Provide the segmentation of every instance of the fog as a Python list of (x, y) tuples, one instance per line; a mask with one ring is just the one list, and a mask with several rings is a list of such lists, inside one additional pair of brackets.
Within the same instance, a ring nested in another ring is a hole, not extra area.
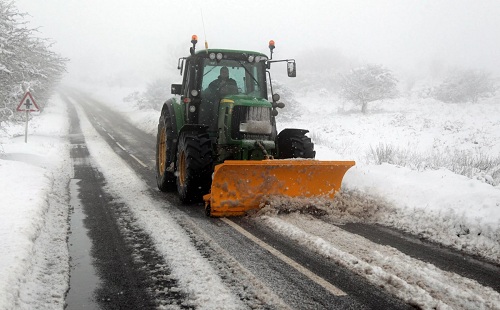
[(421, 76), (437, 74), (450, 67), (484, 69), (500, 75), (500, 18), (500, 1), (493, 0), (471, 1), (444, 0), (382, 1), (324, 0), (312, 1), (242, 1), (216, 0), (178, 1), (154, 0), (137, 1), (129, 0), (16, 0), (15, 4), (21, 12), (28, 12), (29, 27), (39, 28), (40, 36), (50, 38), (56, 42), (53, 49), (69, 59), (67, 79), (97, 81), (120, 78), (127, 84), (143, 84), (175, 73), (177, 58), (188, 55), (191, 35), (198, 34), (200, 49), (206, 39), (210, 48), (246, 49), (268, 53), (268, 41), (272, 38), (276, 43), (274, 58), (296, 58), (299, 67), (298, 80), (302, 71), (323, 73), (325, 68), (348, 67), (363, 63), (378, 63), (402, 74)]

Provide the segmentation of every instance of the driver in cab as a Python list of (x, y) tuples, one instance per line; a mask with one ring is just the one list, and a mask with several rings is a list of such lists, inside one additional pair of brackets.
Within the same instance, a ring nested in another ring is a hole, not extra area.
[(232, 94), (238, 94), (238, 89), (237, 84), (235, 80), (229, 77), (229, 71), (227, 67), (223, 66), (220, 70), (220, 74), (216, 80), (212, 81), (209, 85), (207, 89), (207, 93), (210, 99), (214, 99), (221, 98), (227, 95)]

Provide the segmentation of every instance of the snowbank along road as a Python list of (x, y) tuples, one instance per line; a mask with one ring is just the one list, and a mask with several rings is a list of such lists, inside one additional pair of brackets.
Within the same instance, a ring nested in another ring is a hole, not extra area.
[[(75, 238), (70, 242), (73, 253), (88, 242), (92, 258), (90, 266), (80, 270), (73, 264), (69, 292), (66, 300), (69, 309), (84, 306), (99, 308), (248, 309), (413, 309), (500, 309), (500, 267), (495, 265), (381, 226), (358, 223), (339, 224), (322, 216), (321, 210), (314, 208), (314, 201), (309, 201), (306, 208), (295, 212), (270, 206), (255, 214), (238, 218), (206, 218), (202, 205), (183, 206), (175, 195), (158, 192), (155, 179), (155, 137), (138, 130), (115, 111), (80, 92), (66, 91), (60, 95), (69, 108), (74, 180), (69, 184), (75, 216), (83, 219), (83, 233), (91, 239)], [(88, 297), (78, 298), (74, 290), (89, 291)], [(72, 230), (82, 229), (82, 225), (72, 221)]]

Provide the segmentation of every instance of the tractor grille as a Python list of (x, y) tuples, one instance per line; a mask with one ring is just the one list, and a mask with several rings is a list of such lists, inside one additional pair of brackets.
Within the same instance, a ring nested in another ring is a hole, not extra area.
[(233, 109), (231, 132), (232, 139), (239, 140), (247, 139), (248, 140), (272, 140), (272, 133), (267, 134), (257, 133), (246, 133), (240, 131), (240, 124), (243, 123), (255, 122), (259, 122), (267, 126), (267, 124), (272, 125), (271, 118), (271, 109), (267, 107), (257, 107), (239, 106), (235, 106)]

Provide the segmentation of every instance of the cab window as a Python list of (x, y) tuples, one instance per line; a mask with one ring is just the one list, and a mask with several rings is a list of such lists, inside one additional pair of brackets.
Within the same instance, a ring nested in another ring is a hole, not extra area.
[(202, 89), (206, 90), (212, 81), (216, 80), (219, 76), (221, 68), (225, 66), (229, 71), (229, 77), (235, 80), (240, 94), (244, 94), (260, 98), (265, 98), (265, 83), (263, 69), (264, 71), (263, 64), (249, 63), (245, 61), (227, 60), (222, 60), (218, 62), (214, 60), (205, 59), (203, 73)]

